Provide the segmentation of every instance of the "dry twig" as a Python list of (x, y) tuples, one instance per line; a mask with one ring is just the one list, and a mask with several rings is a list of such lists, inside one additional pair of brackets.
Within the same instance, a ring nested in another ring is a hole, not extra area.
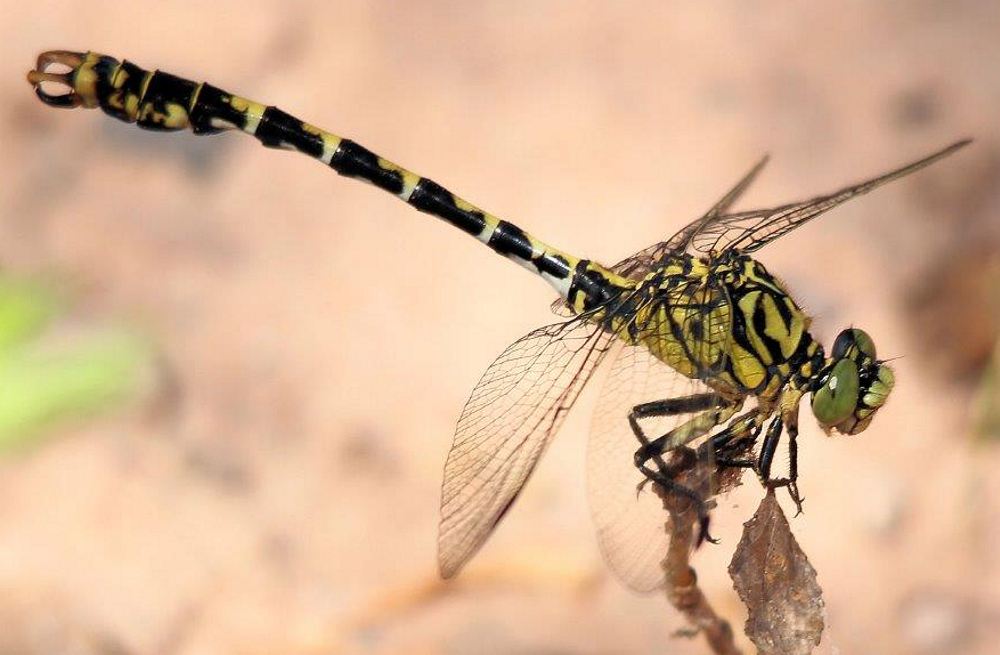
[(713, 653), (725, 655), (740, 655), (741, 651), (735, 645), (733, 632), (729, 623), (718, 615), (709, 603), (698, 585), (696, 572), (690, 564), (690, 555), (693, 551), (696, 516), (688, 500), (675, 495), (659, 493), (669, 517), (665, 528), (671, 533), (668, 551), (663, 563), (667, 581), (665, 592), (670, 603), (683, 614), (692, 627), (704, 635)]

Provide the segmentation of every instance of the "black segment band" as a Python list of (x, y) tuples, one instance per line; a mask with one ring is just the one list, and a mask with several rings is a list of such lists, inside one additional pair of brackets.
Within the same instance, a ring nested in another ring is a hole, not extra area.
[(485, 230), (486, 222), (483, 212), (478, 211), (470, 211), (458, 207), (453, 194), (443, 187), (427, 178), (421, 178), (408, 200), (409, 204), (419, 210), (439, 217), (471, 235), (478, 236)]
[(348, 139), (343, 139), (333, 156), (330, 165), (338, 173), (347, 177), (363, 179), (391, 193), (398, 195), (402, 193), (404, 186), (402, 174), (398, 171), (384, 168), (379, 165), (377, 155), (360, 145)]

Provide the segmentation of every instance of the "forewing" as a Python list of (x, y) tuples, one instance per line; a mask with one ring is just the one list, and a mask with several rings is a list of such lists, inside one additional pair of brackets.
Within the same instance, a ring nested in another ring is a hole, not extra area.
[(927, 157), (880, 176), (840, 190), (834, 193), (774, 208), (744, 212), (721, 216), (701, 227), (690, 239), (694, 250), (704, 253), (717, 252), (734, 249), (749, 253), (758, 250), (772, 241), (850, 199), (867, 193), (880, 186), (910, 174), (933, 163), (967, 145), (971, 141), (965, 140), (953, 144)]
[(667, 251), (687, 251), (691, 246), (694, 237), (721, 219), (732, 205), (746, 190), (752, 183), (770, 159), (766, 154), (759, 162), (702, 217), (686, 226), (665, 243)]
[(579, 317), (570, 321), (539, 328), (510, 345), (491, 365), (476, 386), (461, 415), (445, 468), (442, 495), (439, 540), (439, 565), (442, 578), (452, 578), (482, 545), (516, 498), (548, 443), (594, 370), (611, 344), (612, 335)]
[[(751, 184), (770, 158), (765, 156), (704, 215), (686, 226), (667, 241), (659, 242), (638, 252), (614, 265), (611, 270), (621, 276), (635, 280), (643, 280), (670, 252), (681, 252), (687, 249), (693, 236), (704, 226), (711, 223), (726, 212)], [(560, 298), (552, 303), (551, 308), (555, 314), (568, 317), (574, 315), (573, 311), (566, 303), (565, 299)]]
[(640, 280), (647, 276), (669, 253), (686, 251), (691, 239), (698, 231), (724, 214), (751, 184), (768, 161), (769, 157), (765, 156), (703, 216), (687, 225), (668, 240), (657, 243), (617, 263), (611, 270), (622, 276)]
[[(665, 524), (669, 520), (662, 501), (649, 485), (638, 491), (644, 478), (634, 463), (634, 454), (640, 445), (629, 424), (628, 417), (633, 407), (644, 402), (702, 394), (715, 394), (702, 380), (684, 376), (653, 355), (645, 345), (622, 345), (616, 353), (603, 385), (593, 419), (587, 453), (587, 486), (589, 502), (602, 554), (618, 578), (629, 587), (640, 592), (648, 592), (663, 586), (665, 575), (661, 563), (666, 553), (669, 540)], [(681, 334), (690, 334), (693, 321), (702, 320), (703, 341), (691, 340), (687, 346), (688, 351), (698, 355), (725, 348), (730, 332), (730, 320), (725, 313), (715, 313), (708, 322), (695, 306), (675, 313), (682, 318)], [(645, 419), (640, 423), (648, 438), (655, 439), (692, 418), (695, 413)], [(662, 330), (666, 325), (645, 325), (641, 330)], [(718, 370), (702, 371), (703, 377), (712, 377)], [(678, 297), (670, 299), (679, 306), (686, 301)], [(719, 359), (717, 366), (724, 366), (726, 359)]]

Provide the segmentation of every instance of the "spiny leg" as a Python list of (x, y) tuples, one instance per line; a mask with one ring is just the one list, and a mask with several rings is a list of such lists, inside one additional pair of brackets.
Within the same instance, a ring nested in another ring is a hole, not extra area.
[[(694, 464), (695, 452), (685, 447), (686, 443), (704, 434), (725, 420), (735, 412), (735, 407), (710, 392), (683, 397), (649, 402), (635, 406), (629, 415), (629, 422), (634, 433), (642, 446), (635, 454), (637, 460), (643, 464), (652, 459), (663, 472), (670, 471), (675, 473), (690, 467)], [(639, 424), (639, 420), (645, 418), (677, 416), (681, 414), (699, 414), (656, 440), (650, 441)], [(673, 452), (681, 456), (681, 461), (669, 466), (661, 456), (667, 452)], [(731, 411), (712, 419), (708, 410), (720, 410), (725, 408)]]
[[(768, 427), (757, 463), (757, 472), (763, 484), (769, 488), (787, 487), (791, 498), (797, 507), (797, 514), (802, 513), (802, 500), (797, 487), (797, 438), (798, 432), (797, 423), (794, 414), (790, 414), (786, 425), (781, 416), (776, 417)], [(785, 478), (771, 478), (771, 468), (783, 428), (787, 430), (789, 438), (789, 476)]]
[(762, 425), (763, 418), (760, 414), (760, 409), (756, 407), (749, 411), (731, 420), (727, 427), (716, 434), (698, 448), (698, 458), (706, 461), (712, 458), (718, 467), (737, 468), (757, 468), (757, 460), (746, 458), (733, 458), (717, 455), (723, 453), (731, 447), (739, 445), (747, 446), (758, 438)]
[[(723, 457), (716, 457), (716, 464), (723, 467), (753, 468), (765, 486), (771, 488), (788, 487), (790, 495), (800, 514), (802, 501), (797, 488), (797, 439), (798, 431), (795, 415), (791, 414), (785, 423), (781, 416), (776, 417), (769, 426), (758, 459), (731, 459)], [(765, 417), (761, 416), (758, 409), (754, 409), (732, 420), (726, 428), (715, 435), (698, 449), (698, 456), (703, 459), (745, 439), (757, 440)], [(789, 449), (790, 461), (788, 478), (771, 478), (771, 469), (783, 427), (789, 434)]]
[(767, 484), (770, 478), (770, 472), (776, 450), (780, 441), (780, 437), (783, 427), (782, 419), (778, 415), (771, 423), (768, 427), (762, 447), (759, 456), (757, 466), (757, 472), (763, 482)]
[(798, 471), (797, 468), (797, 458), (798, 454), (797, 447), (798, 428), (797, 419), (797, 414), (789, 414), (786, 420), (786, 429), (789, 436), (789, 471), (790, 481), (789, 490), (796, 505), (797, 509), (797, 515), (802, 513), (802, 505), (803, 499), (799, 493), (797, 486)]
[(722, 407), (726, 404), (713, 393), (703, 393), (682, 397), (653, 401), (640, 404), (633, 407), (628, 417), (630, 425), (635, 435), (642, 446), (640, 450), (651, 449), (650, 454), (643, 461), (653, 459), (658, 466), (665, 470), (669, 467), (662, 458), (663, 450), (654, 448), (639, 424), (639, 419), (658, 417), (666, 417), (692, 413), (698, 413)]
[[(662, 458), (663, 454), (673, 451), (680, 452), (689, 457), (695, 454), (684, 445), (705, 434), (729, 418), (736, 411), (736, 407), (713, 394), (697, 394), (691, 396), (650, 402), (635, 406), (629, 415), (629, 423), (641, 446), (635, 453), (633, 462), (646, 479), (660, 485), (665, 492), (688, 498), (697, 513), (699, 522), (698, 546), (705, 540), (715, 543), (708, 533), (709, 516), (703, 498), (694, 490), (677, 482), (674, 478), (683, 467), (670, 467)], [(688, 421), (655, 440), (650, 441), (639, 424), (639, 419), (644, 418), (672, 416), (700, 411)], [(652, 460), (658, 468), (654, 469), (647, 464)]]

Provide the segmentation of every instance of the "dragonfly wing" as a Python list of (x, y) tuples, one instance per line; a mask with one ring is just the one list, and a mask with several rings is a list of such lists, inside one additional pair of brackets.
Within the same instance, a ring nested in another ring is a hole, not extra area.
[[(619, 345), (604, 382), (593, 418), (587, 452), (587, 493), (601, 551), (607, 563), (623, 583), (641, 593), (661, 588), (666, 580), (662, 564), (669, 542), (666, 524), (669, 519), (661, 500), (650, 486), (637, 490), (644, 477), (634, 464), (634, 454), (640, 445), (629, 424), (628, 417), (633, 407), (645, 402), (703, 394), (715, 395), (714, 391), (699, 379), (686, 377), (653, 355), (645, 345)], [(689, 339), (688, 351), (703, 356), (710, 352), (725, 352), (725, 345), (731, 333), (731, 320), (727, 313), (715, 313), (707, 317), (696, 308), (676, 312), (683, 327), (671, 332), (707, 335), (703, 340)], [(680, 415), (644, 419), (640, 424), (648, 438), (655, 439), (692, 418), (695, 412)], [(719, 370), (706, 370), (701, 377), (713, 377)], [(715, 366), (723, 367), (726, 361), (722, 357)], [(695, 321), (702, 321), (699, 330), (692, 327)], [(721, 286), (710, 282), (709, 286), (721, 291)], [(676, 297), (673, 304), (680, 305), (684, 300)]]
[[(703, 227), (723, 215), (751, 184), (770, 158), (766, 155), (703, 216), (689, 224), (667, 241), (659, 242), (615, 264), (611, 270), (621, 276), (636, 280), (643, 280), (669, 253), (687, 250), (692, 237)], [(561, 297), (552, 303), (551, 310), (558, 315), (568, 317), (575, 314)]]
[(931, 155), (885, 174), (827, 195), (770, 209), (757, 210), (720, 216), (701, 227), (690, 239), (693, 249), (699, 252), (706, 253), (735, 249), (744, 252), (754, 252), (774, 240), (844, 202), (925, 167), (953, 153), (971, 142), (964, 140), (953, 144)]
[(640, 280), (647, 276), (669, 253), (686, 251), (692, 237), (704, 226), (724, 214), (731, 206), (748, 188), (768, 161), (769, 157), (765, 156), (703, 216), (687, 225), (668, 240), (657, 243), (617, 263), (611, 270), (622, 276)]
[[(631, 589), (645, 593), (661, 588), (666, 580), (662, 564), (670, 542), (665, 525), (669, 518), (660, 499), (649, 485), (638, 491), (644, 477), (633, 462), (633, 454), (640, 445), (628, 424), (628, 414), (639, 403), (711, 391), (701, 382), (683, 377), (652, 356), (646, 347), (621, 344), (608, 373), (593, 418), (587, 452), (587, 495), (602, 555), (616, 576)], [(648, 422), (642, 427), (650, 427), (650, 436), (660, 436), (692, 416), (681, 415)]]
[(548, 443), (614, 339), (612, 334), (578, 316), (573, 320), (539, 328), (510, 345), (492, 364), (476, 386), (461, 415), (445, 469), (442, 493), (439, 541), (439, 566), (442, 577), (452, 578), (483, 544), (514, 501)]
[(753, 182), (769, 160), (769, 156), (765, 155), (736, 185), (732, 188), (702, 217), (686, 226), (672, 237), (666, 243), (668, 251), (686, 251), (691, 245), (693, 238), (725, 215), (728, 210)]
[(569, 306), (564, 298), (559, 298), (550, 305), (551, 311), (556, 315), (568, 318), (576, 315), (572, 308)]

